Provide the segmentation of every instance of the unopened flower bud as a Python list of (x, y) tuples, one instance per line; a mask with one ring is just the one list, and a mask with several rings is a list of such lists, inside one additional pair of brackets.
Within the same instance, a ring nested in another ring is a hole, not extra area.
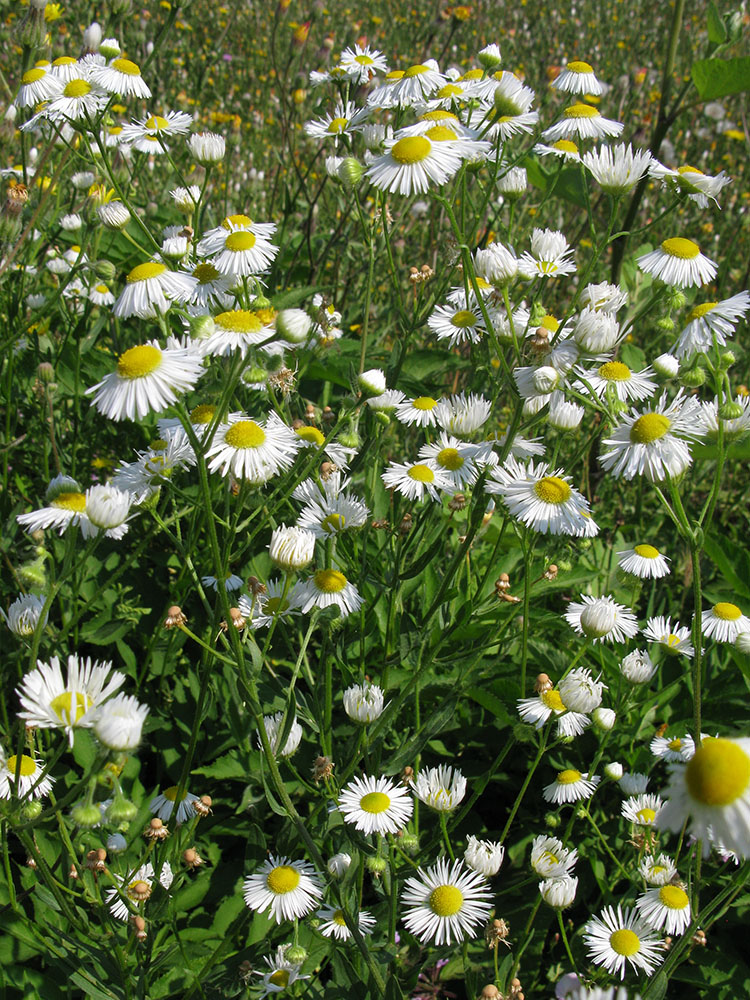
[(744, 412), (742, 405), (734, 401), (727, 401), (720, 406), (718, 412), (719, 417), (723, 420), (732, 420), (740, 418)]
[(98, 806), (92, 803), (80, 803), (71, 810), (71, 817), (76, 826), (83, 828), (93, 828), (97, 826), (101, 823), (101, 811)]
[(614, 761), (605, 765), (604, 770), (605, 776), (611, 780), (618, 781), (622, 776), (624, 772), (624, 769), (621, 763)]
[(385, 859), (379, 856), (371, 856), (366, 859), (366, 866), (369, 872), (376, 878), (378, 878), (383, 875), (387, 868), (387, 863)]
[(113, 824), (127, 823), (133, 820), (137, 814), (137, 806), (131, 801), (121, 796), (114, 798), (107, 809), (107, 819)]
[(102, 259), (95, 262), (94, 266), (94, 270), (97, 276), (102, 280), (109, 283), (115, 279), (117, 272), (114, 264), (107, 260)]
[(660, 332), (669, 333), (673, 331), (675, 327), (674, 321), (669, 315), (658, 318), (655, 325)]
[(612, 730), (616, 721), (616, 713), (610, 709), (601, 707), (597, 707), (592, 714), (592, 719), (595, 727), (604, 733)]
[(301, 965), (307, 960), (308, 954), (305, 948), (298, 944), (288, 947), (285, 951), (284, 956), (287, 961), (297, 965)]
[(706, 380), (706, 373), (704, 369), (699, 366), (688, 371), (684, 371), (680, 376), (679, 381), (682, 386), (689, 388), (697, 388), (704, 384)]
[(677, 374), (679, 370), (679, 360), (671, 354), (665, 353), (660, 355), (653, 361), (652, 365), (656, 373), (664, 378), (674, 378)]
[(338, 176), (345, 188), (349, 190), (353, 189), (359, 186), (363, 177), (364, 169), (361, 163), (355, 157), (346, 157), (339, 166), (338, 171)]
[(723, 351), (720, 357), (720, 367), (725, 370), (734, 365), (736, 358), (735, 354), (731, 350)]

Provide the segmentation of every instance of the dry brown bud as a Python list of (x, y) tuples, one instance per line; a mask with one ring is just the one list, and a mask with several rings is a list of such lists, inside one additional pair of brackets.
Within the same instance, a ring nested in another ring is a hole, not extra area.
[(411, 514), (407, 513), (403, 515), (403, 516), (398, 528), (400, 535), (406, 535), (412, 529), (413, 525), (413, 519)]
[(373, 529), (378, 530), (384, 530), (389, 528), (389, 521), (384, 518), (382, 519), (376, 519), (372, 521), (372, 525)]
[(36, 869), (37, 865), (35, 860), (32, 856), (28, 856), (26, 862), (26, 866), (31, 869)]
[(488, 922), (485, 927), (484, 934), (485, 941), (489, 949), (496, 949), (499, 943), (503, 943), (510, 948), (510, 943), (508, 939), (510, 931), (510, 925), (504, 920), (499, 917)]
[(546, 673), (541, 673), (537, 675), (534, 687), (534, 693), (541, 694), (552, 689), (554, 684)]
[(76, 880), (80, 879), (79, 878), (79, 874), (76, 865), (72, 863), (69, 872), (69, 878)]
[(104, 848), (98, 848), (100, 849), (88, 851), (86, 858), (86, 867), (96, 873), (105, 871), (107, 853)]
[(148, 825), (143, 832), (144, 837), (151, 840), (158, 841), (166, 839), (169, 834), (169, 830), (158, 817), (154, 817), (150, 821)]
[(312, 769), (312, 776), (316, 783), (318, 783), (323, 780), (327, 780), (331, 778), (335, 765), (331, 757), (320, 755), (314, 761)]
[(165, 629), (169, 629), (182, 626), (187, 622), (187, 619), (179, 606), (174, 605), (169, 608), (164, 624)]
[(143, 880), (139, 880), (131, 884), (128, 888), (128, 895), (133, 899), (139, 902), (147, 900), (151, 894), (151, 887), (149, 883)]
[(130, 917), (135, 933), (136, 938), (141, 941), (146, 939), (147, 935), (146, 930), (146, 921), (141, 915), (135, 915)]
[(199, 799), (193, 801), (193, 808), (200, 817), (205, 817), (211, 812), (212, 802), (211, 796), (207, 795), (202, 795)]
[(448, 504), (449, 509), (454, 512), (463, 510), (466, 506), (467, 500), (465, 494), (461, 493), (456, 493), (451, 498)]
[(266, 587), (256, 576), (250, 576), (247, 581), (247, 585), (254, 598), (255, 597), (263, 595), (268, 591)]
[(230, 608), (230, 616), (232, 625), (236, 628), (240, 630), (244, 628), (246, 624), (246, 621), (239, 608), (235, 607)]
[(414, 778), (414, 769), (410, 766), (406, 765), (403, 769), (401, 775), (401, 780), (404, 785), (410, 785)]
[(183, 853), (183, 861), (186, 866), (191, 869), (196, 869), (205, 863), (195, 848), (188, 848)]
[(501, 994), (497, 987), (493, 984), (487, 984), (482, 990), (480, 994), (481, 1000), (497, 1000), (501, 998)]
[(555, 564), (550, 564), (544, 573), (544, 578), (549, 581), (553, 581), (557, 578), (558, 572), (558, 566)]

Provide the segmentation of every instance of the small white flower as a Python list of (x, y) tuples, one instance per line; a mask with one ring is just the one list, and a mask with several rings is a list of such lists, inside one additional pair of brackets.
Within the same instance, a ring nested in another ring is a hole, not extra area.
[(691, 909), (688, 895), (682, 886), (674, 884), (666, 884), (648, 890), (636, 900), (636, 908), (643, 919), (647, 924), (657, 930), (663, 929), (668, 935), (678, 935), (686, 932), (691, 920)]
[(489, 886), (482, 875), (476, 872), (463, 870), (463, 862), (457, 861), (451, 866), (447, 860), (441, 859), (429, 869), (418, 868), (418, 876), (408, 878), (401, 899), (404, 909), (404, 924), (424, 944), (432, 941), (438, 946), (462, 941), (467, 937), (475, 937), (478, 929), (486, 920), (491, 910)]
[(343, 696), (344, 707), (347, 714), (352, 720), (365, 724), (375, 721), (382, 713), (384, 706), (384, 695), (382, 689), (377, 685), (365, 681), (363, 685), (355, 685), (345, 690)]
[(536, 873), (546, 879), (566, 877), (573, 870), (578, 858), (576, 850), (565, 848), (562, 842), (557, 838), (545, 835), (538, 835), (532, 843), (530, 862), (531, 866)]
[(315, 546), (315, 536), (313, 532), (300, 527), (282, 525), (276, 527), (272, 532), (269, 548), (269, 555), (272, 562), (281, 569), (287, 571), (303, 569), (310, 564), (314, 556)]
[(183, 788), (178, 799), (179, 786), (170, 786), (150, 801), (149, 808), (151, 812), (165, 823), (169, 822), (176, 810), (175, 820), (178, 825), (197, 816), (193, 804), (198, 801), (200, 797)]
[(669, 762), (685, 762), (692, 758), (696, 749), (693, 738), (687, 734), (680, 737), (655, 736), (650, 743), (650, 751), (657, 757)]
[(556, 780), (543, 788), (543, 798), (548, 802), (559, 805), (587, 799), (593, 795), (597, 785), (601, 780), (599, 776), (591, 776), (574, 769), (566, 769), (557, 773)]
[(661, 280), (666, 284), (682, 288), (705, 285), (716, 277), (717, 265), (701, 253), (698, 244), (688, 239), (677, 236), (663, 241), (659, 248), (641, 256), (635, 261), (641, 270)]
[[(326, 937), (332, 937), (340, 941), (348, 941), (352, 936), (344, 918), (342, 910), (329, 906), (325, 906), (315, 914), (321, 922), (318, 929)], [(372, 933), (377, 921), (366, 911), (360, 911), (357, 916), (357, 924), (361, 935), (367, 935)]]
[(383, 834), (390, 833), (394, 834), (405, 827), (413, 812), (413, 802), (405, 789), (386, 777), (367, 776), (363, 778), (355, 778), (342, 788), (338, 801), (338, 807), (345, 821), (367, 835), (374, 833)]
[(671, 617), (658, 616), (649, 619), (642, 633), (649, 641), (658, 643), (667, 653), (676, 655), (681, 654), (691, 659), (694, 655), (694, 649), (690, 641), (690, 629), (686, 626), (681, 626), (678, 620), (672, 626)]
[(742, 613), (738, 606), (729, 602), (717, 602), (708, 610), (700, 613), (701, 630), (704, 637), (708, 638), (712, 637), (717, 643), (734, 643), (739, 634), (750, 631), (750, 619)]
[(561, 909), (571, 906), (575, 899), (578, 885), (578, 878), (565, 875), (559, 878), (545, 880), (539, 884), (539, 891), (545, 903), (556, 909)]
[(450, 766), (441, 765), (421, 771), (412, 782), (412, 788), (416, 796), (427, 805), (439, 812), (446, 812), (453, 811), (464, 798), (466, 790), (466, 779), (458, 769)]
[(93, 727), (94, 733), (101, 744), (112, 750), (119, 752), (129, 752), (135, 750), (140, 743), (143, 725), (148, 714), (149, 709), (134, 697), (120, 693), (103, 704), (98, 711)]
[(559, 682), (557, 688), (565, 706), (572, 711), (582, 713), (590, 713), (600, 705), (605, 685), (600, 680), (595, 680), (588, 669), (580, 667), (572, 670)]
[(655, 579), (663, 577), (669, 574), (669, 559), (656, 548), (650, 544), (640, 543), (629, 549), (617, 552), (618, 563), (624, 572), (643, 579)]
[[(30, 637), (35, 632), (47, 599), (43, 596), (28, 594), (19, 596), (9, 607), (7, 613), (0, 607), (0, 613), (11, 631), (17, 636), (25, 638)], [(42, 624), (42, 629), (46, 625), (49, 614), (45, 614)]]
[(259, 912), (270, 910), (270, 915), (279, 924), (284, 920), (298, 919), (312, 912), (322, 896), (322, 886), (320, 878), (312, 865), (304, 861), (294, 861), (271, 854), (258, 871), (246, 878), (243, 887), (243, 894), (246, 905), (252, 910)]
[(564, 617), (575, 631), (596, 642), (623, 642), (637, 634), (638, 630), (637, 620), (630, 610), (616, 603), (610, 595), (597, 598), (587, 595), (581, 595), (583, 601), (570, 603)]
[[(651, 793), (642, 793), (631, 796), (623, 801), (621, 809), (623, 817), (636, 826), (652, 827), (663, 804), (662, 800), (658, 795)], [(623, 785), (622, 779), (619, 784)]]
[(479, 840), (473, 835), (469, 835), (464, 855), (465, 862), (473, 870), (479, 872), (486, 877), (491, 877), (497, 874), (502, 864), (506, 850), (502, 844), (484, 840)]
[[(303, 732), (301, 725), (297, 721), (293, 716), (286, 740), (282, 749), (279, 748), (280, 739), (282, 735), (281, 726), (284, 716), (284, 712), (279, 712), (274, 715), (264, 716), (264, 727), (274, 756), (285, 758), (294, 754), (300, 743)], [(256, 730), (256, 740), (258, 747), (262, 747), (260, 735)]]

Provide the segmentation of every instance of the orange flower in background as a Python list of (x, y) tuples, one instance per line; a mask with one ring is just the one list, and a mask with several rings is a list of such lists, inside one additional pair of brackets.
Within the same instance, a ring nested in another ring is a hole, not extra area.
[(308, 38), (311, 21), (307, 21), (293, 29), (293, 39), (296, 44), (302, 46)]
[(557, 78), (557, 77), (561, 71), (561, 67), (558, 65), (554, 65), (547, 67), (546, 73), (548, 80), (552, 81)]
[(472, 8), (467, 5), (460, 5), (452, 8), (452, 16), (459, 21), (466, 21), (470, 19), (472, 15)]

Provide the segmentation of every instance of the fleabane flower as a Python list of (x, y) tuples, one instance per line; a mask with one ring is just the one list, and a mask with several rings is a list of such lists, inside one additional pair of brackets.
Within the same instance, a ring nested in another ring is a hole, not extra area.
[(697, 168), (687, 164), (674, 169), (669, 168), (657, 161), (653, 161), (650, 171), (652, 177), (662, 181), (663, 186), (672, 188), (674, 192), (687, 195), (689, 199), (695, 202), (702, 208), (708, 208), (710, 198), (718, 207), (718, 197), (724, 187), (731, 183), (731, 179), (722, 171), (716, 175), (707, 174)]
[(750, 309), (750, 292), (744, 291), (725, 300), (700, 303), (693, 307), (687, 317), (687, 323), (683, 328), (672, 352), (678, 360), (699, 353), (706, 353), (715, 346), (722, 347), (733, 335), (739, 320), (743, 318)]
[(457, 768), (441, 765), (421, 771), (411, 783), (414, 794), (424, 803), (439, 812), (446, 812), (453, 811), (464, 798), (466, 790), (466, 778)]
[(575, 769), (565, 769), (557, 773), (556, 780), (544, 787), (543, 794), (545, 801), (558, 805), (574, 802), (590, 798), (594, 793), (597, 785), (601, 780), (599, 776), (590, 776)]
[(678, 655), (684, 655), (689, 658), (694, 657), (694, 648), (690, 641), (691, 632), (687, 626), (681, 626), (678, 620), (672, 626), (671, 617), (656, 616), (648, 619), (646, 626), (643, 630), (643, 634), (649, 641), (657, 643), (669, 654)]
[(684, 933), (691, 921), (691, 910), (689, 898), (683, 886), (674, 884), (666, 884), (648, 890), (636, 900), (636, 908), (639, 914), (647, 924), (657, 930), (663, 929), (668, 935), (678, 935)]
[(750, 619), (742, 613), (738, 606), (729, 602), (717, 602), (707, 611), (700, 612), (700, 623), (703, 636), (720, 643), (733, 643), (739, 634), (750, 631)]
[(479, 308), (471, 309), (459, 308), (449, 305), (437, 307), (430, 315), (427, 320), (427, 326), (435, 335), (438, 341), (446, 341), (449, 348), (465, 343), (479, 343), (486, 331), (485, 322)]
[(540, 691), (535, 697), (518, 700), (517, 705), (519, 714), (523, 721), (534, 725), (536, 729), (541, 729), (550, 718), (557, 718), (557, 734), (559, 738), (570, 738), (580, 735), (591, 724), (591, 720), (585, 714), (568, 710), (558, 690), (552, 687)]
[(638, 633), (638, 625), (635, 615), (624, 606), (617, 603), (611, 596), (593, 597), (589, 595), (581, 595), (581, 602), (570, 602), (564, 617), (569, 625), (576, 631), (594, 642), (624, 642)]
[(408, 195), (425, 192), (432, 186), (441, 187), (461, 168), (462, 156), (452, 145), (432, 140), (422, 135), (413, 135), (387, 141), (384, 155), (375, 158), (364, 174), (376, 188), (393, 194)]
[(582, 158), (583, 164), (606, 193), (613, 195), (621, 195), (631, 191), (648, 172), (652, 160), (651, 153), (647, 150), (639, 150), (633, 151), (632, 147), (623, 145), (609, 146), (604, 145), (597, 150), (585, 153)]
[(687, 734), (679, 737), (656, 736), (651, 740), (650, 749), (655, 756), (669, 762), (685, 762), (693, 757), (695, 750), (695, 744), (693, 738)]
[(194, 804), (199, 801), (199, 797), (185, 788), (181, 789), (177, 786), (169, 786), (161, 793), (152, 799), (149, 805), (150, 812), (166, 823), (173, 817), (178, 825), (196, 816)]
[(575, 849), (566, 848), (560, 840), (554, 837), (545, 835), (539, 835), (533, 840), (530, 858), (531, 867), (540, 876), (547, 879), (554, 878), (561, 878), (569, 875), (579, 858)]
[(440, 502), (440, 490), (450, 493), (454, 491), (451, 477), (432, 460), (424, 461), (409, 464), (391, 463), (381, 476), (383, 482), (388, 489), (394, 489), (411, 500), (422, 500), (426, 493), (433, 501)]
[(348, 47), (342, 51), (339, 61), (338, 67), (344, 71), (353, 81), (361, 85), (365, 84), (377, 73), (387, 74), (389, 68), (385, 57), (383, 53), (368, 46), (362, 46), (355, 44), (353, 48)]
[[(10, 630), (16, 635), (23, 638), (27, 638), (33, 635), (41, 618), (46, 602), (46, 597), (30, 594), (20, 596), (10, 604), (7, 612), (0, 607), (0, 613)], [(46, 625), (48, 613), (44, 613), (42, 628)]]
[(292, 860), (271, 854), (258, 871), (246, 878), (243, 885), (243, 896), (247, 907), (256, 912), (267, 912), (279, 924), (284, 920), (298, 919), (312, 912), (322, 897), (322, 884), (318, 874), (309, 862)]
[[(126, 903), (126, 899), (134, 906), (139, 907), (150, 898), (155, 874), (153, 864), (149, 862), (124, 877), (114, 873), (113, 877), (118, 884), (118, 888), (107, 889), (105, 893), (105, 900), (109, 905), (110, 912), (115, 919), (122, 921), (127, 921), (131, 915), (131, 910)], [(159, 884), (166, 890), (171, 886), (173, 879), (173, 873), (170, 864), (166, 862), (162, 865), (159, 875)]]
[(238, 479), (246, 479), (253, 483), (261, 484), (291, 467), (300, 446), (299, 440), (292, 430), (272, 411), (266, 419), (254, 420), (242, 413), (231, 414), (226, 422), (218, 426), (211, 445), (206, 454), (209, 471), (218, 471), (224, 476), (231, 474)]
[(592, 392), (597, 398), (604, 398), (608, 395), (622, 401), (637, 401), (650, 398), (657, 389), (657, 383), (650, 377), (654, 371), (649, 367), (639, 372), (634, 372), (621, 361), (607, 361), (591, 372), (580, 368), (581, 381), (574, 383), (574, 387), (581, 393)]
[(151, 97), (151, 90), (142, 78), (140, 67), (134, 62), (123, 57), (119, 56), (106, 65), (92, 67), (90, 74), (91, 81), (109, 93), (146, 99)]
[(366, 834), (394, 834), (405, 827), (412, 815), (413, 809), (413, 801), (405, 788), (386, 777), (365, 776), (364, 778), (354, 778), (343, 787), (338, 799), (338, 807), (346, 823), (354, 825), (356, 829)]
[(134, 697), (119, 693), (107, 701), (98, 709), (93, 726), (94, 733), (101, 744), (109, 749), (122, 753), (131, 752), (137, 748), (141, 739), (142, 729), (149, 710), (147, 706), (142, 704)]
[(486, 877), (491, 877), (497, 874), (502, 864), (506, 850), (502, 844), (490, 841), (477, 839), (474, 835), (469, 835), (464, 855), (464, 860), (469, 868), (480, 873)]
[(277, 946), (276, 952), (271, 956), (263, 957), (269, 971), (256, 970), (253, 974), (261, 977), (261, 983), (257, 984), (263, 988), (261, 1000), (268, 996), (284, 992), (296, 981), (310, 978), (309, 976), (300, 974), (303, 963), (290, 961), (285, 955), (292, 945)]
[(568, 672), (560, 681), (557, 688), (564, 704), (571, 711), (581, 713), (592, 713), (601, 703), (602, 695), (605, 685), (599, 679), (595, 679), (587, 668), (579, 667)]
[(590, 959), (596, 964), (604, 966), (612, 975), (618, 974), (624, 979), (626, 966), (630, 964), (634, 970), (650, 975), (658, 965), (662, 945), (655, 932), (640, 916), (636, 910), (623, 909), (618, 905), (616, 910), (612, 907), (605, 907), (600, 915), (588, 921), (584, 929), (584, 939)]
[(126, 277), (126, 283), (113, 308), (114, 316), (121, 318), (127, 318), (134, 315), (143, 318), (156, 318), (159, 313), (166, 313), (172, 302), (186, 302), (193, 293), (196, 281), (193, 277), (180, 272), (170, 271), (164, 262), (153, 260), (133, 267)]
[(667, 285), (683, 288), (705, 285), (716, 277), (717, 265), (700, 251), (699, 245), (689, 239), (681, 237), (673, 237), (664, 240), (658, 248), (636, 259), (637, 264), (641, 270), (661, 280)]
[(669, 559), (665, 556), (655, 547), (646, 543), (639, 543), (632, 548), (620, 551), (617, 554), (619, 567), (625, 572), (642, 579), (656, 579), (664, 577), (670, 573), (669, 564)]
[(603, 92), (603, 88), (590, 64), (581, 60), (571, 60), (552, 82), (551, 86), (560, 91), (574, 94), (600, 96)]
[(601, 139), (605, 137), (616, 137), (620, 135), (624, 128), (623, 124), (606, 118), (593, 106), (581, 103), (577, 103), (565, 109), (561, 120), (541, 133), (546, 142), (555, 142), (561, 139)]
[(587, 523), (591, 521), (589, 503), (570, 483), (570, 479), (560, 468), (551, 472), (547, 463), (534, 464), (532, 459), (526, 465), (510, 456), (502, 467), (493, 469), (485, 488), (487, 493), (500, 495), (511, 514), (535, 531), (542, 533), (584, 536), (588, 534)]
[(432, 942), (439, 946), (475, 937), (480, 926), (485, 923), (491, 909), (491, 893), (488, 883), (479, 872), (464, 870), (462, 861), (456, 861), (452, 865), (445, 859), (439, 859), (435, 865), (427, 869), (419, 868), (417, 876), (407, 878), (401, 899), (404, 909), (404, 923), (408, 931), (413, 934), (424, 944)]
[(352, 720), (363, 724), (367, 724), (376, 720), (382, 714), (384, 707), (384, 693), (378, 685), (366, 681), (361, 685), (354, 685), (346, 689), (343, 694), (344, 707), (347, 714)]
[[(18, 757), (14, 754), (7, 758), (0, 746), (0, 799), (7, 799), (14, 795), (23, 800), (29, 796), (35, 799), (41, 798), (49, 793), (55, 780), (52, 776), (45, 774), (43, 762), (35, 757), (25, 754), (21, 756), (19, 765)], [(16, 784), (16, 774), (18, 770), (18, 780)]]
[(643, 792), (628, 797), (622, 804), (621, 813), (624, 818), (636, 826), (649, 827), (653, 826), (663, 805), (663, 801), (658, 794)]
[(663, 886), (673, 881), (677, 874), (677, 869), (673, 861), (668, 855), (662, 853), (655, 857), (651, 855), (646, 855), (639, 864), (638, 871), (647, 883), (652, 886)]
[(565, 875), (559, 878), (542, 881), (539, 885), (539, 891), (545, 903), (553, 908), (561, 910), (570, 906), (574, 902), (578, 886), (578, 878)]
[(370, 107), (408, 107), (418, 103), (422, 103), (447, 82), (445, 76), (440, 73), (438, 63), (433, 59), (427, 59), (424, 63), (412, 65), (407, 70), (393, 70), (387, 73), (382, 84), (368, 94), (367, 103)]
[(236, 279), (262, 273), (268, 268), (279, 252), (279, 248), (268, 239), (249, 228), (232, 226), (224, 235), (223, 242), (213, 250), (212, 264), (220, 274)]
[(366, 108), (358, 108), (353, 102), (349, 101), (345, 104), (340, 102), (328, 113), (321, 119), (307, 121), (304, 126), (304, 132), (309, 136), (319, 139), (332, 139), (336, 140), (345, 135), (349, 135), (360, 131), (370, 114), (370, 110)]
[(524, 253), (518, 261), (518, 269), (521, 275), (527, 278), (540, 277), (559, 277), (576, 272), (576, 266), (573, 259), (574, 249), (570, 247), (565, 237), (561, 232), (548, 229), (534, 228), (531, 239), (531, 250)]
[[(270, 745), (271, 750), (276, 757), (286, 758), (292, 756), (299, 746), (303, 733), (302, 727), (298, 722), (296, 717), (292, 717), (284, 744), (281, 747), (282, 725), (284, 721), (284, 712), (279, 712), (274, 715), (268, 715), (263, 717), (264, 728)], [(256, 730), (256, 741), (258, 748), (262, 749), (262, 744), (259, 731)]]
[[(346, 923), (342, 910), (327, 905), (318, 911), (316, 915), (320, 922), (318, 929), (324, 937), (332, 937), (340, 941), (347, 941), (351, 939), (352, 935)], [(372, 933), (376, 925), (375, 919), (366, 911), (360, 911), (356, 916), (356, 921), (360, 934), (367, 935)]]
[(357, 589), (342, 572), (329, 568), (318, 570), (307, 580), (299, 584), (297, 599), (301, 612), (305, 614), (315, 608), (323, 609), (336, 605), (342, 618), (359, 610), (362, 604), (362, 599)]
[(99, 412), (113, 420), (139, 419), (151, 412), (159, 412), (172, 405), (185, 393), (193, 388), (204, 373), (201, 358), (192, 349), (179, 346), (177, 340), (164, 349), (155, 340), (145, 344), (130, 348), (118, 357), (116, 370), (86, 391), (86, 395), (94, 395), (93, 404)]

